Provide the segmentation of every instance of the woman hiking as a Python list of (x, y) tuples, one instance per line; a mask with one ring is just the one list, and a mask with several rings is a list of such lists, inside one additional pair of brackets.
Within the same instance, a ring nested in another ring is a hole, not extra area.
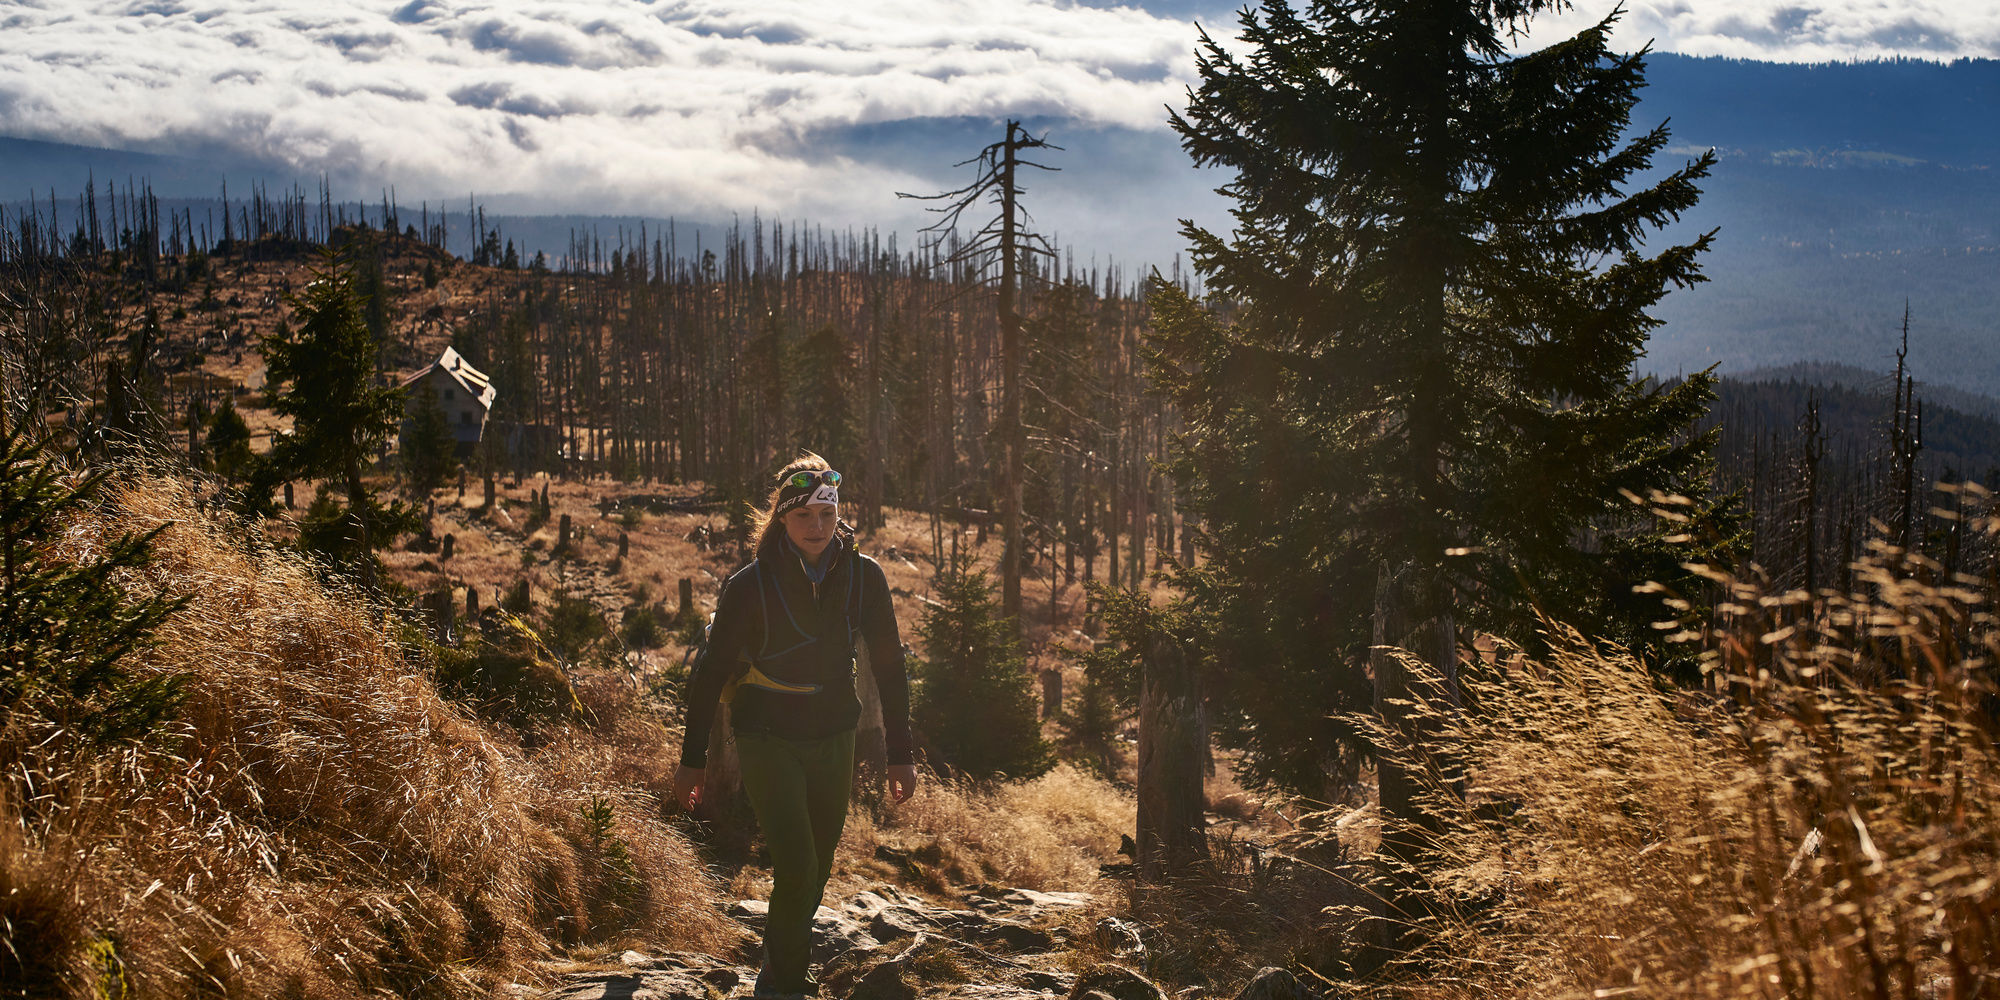
[(838, 516), (840, 476), (818, 454), (803, 452), (782, 470), (760, 518), (755, 559), (729, 577), (722, 589), (707, 646), (688, 679), (686, 729), (673, 796), (688, 809), (700, 802), (710, 732), (718, 701), (728, 701), (743, 785), (763, 833), (773, 872), (762, 967), (753, 989), (754, 999), (816, 996), (817, 984), (809, 972), (810, 932), (843, 827), (853, 780), (855, 735), (861, 711), (853, 680), (856, 638), (865, 639), (882, 708), (890, 795), (900, 804), (915, 790), (903, 649), (884, 573), (878, 563), (856, 550), (852, 531)]

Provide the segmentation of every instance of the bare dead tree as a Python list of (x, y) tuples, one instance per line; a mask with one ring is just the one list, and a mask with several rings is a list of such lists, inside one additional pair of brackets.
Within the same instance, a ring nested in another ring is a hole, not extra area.
[(1002, 576), (1002, 611), (1018, 622), (1021, 614), (1021, 561), (1024, 547), (1022, 501), (1026, 439), (1022, 410), (1023, 325), (1017, 308), (1018, 282), (1025, 261), (1038, 257), (1054, 259), (1057, 254), (1044, 235), (1031, 229), (1032, 220), (1021, 204), (1018, 171), (1022, 166), (1051, 171), (1058, 169), (1020, 158), (1023, 151), (1033, 149), (1062, 149), (1039, 137), (1028, 135), (1017, 120), (1008, 120), (1004, 139), (987, 146), (978, 155), (954, 166), (978, 165), (978, 177), (962, 188), (924, 197), (898, 192), (899, 197), (944, 202), (938, 221), (922, 230), (932, 235), (934, 244), (955, 232), (965, 211), (986, 202), (997, 206), (997, 213), (945, 259), (947, 264), (970, 263), (985, 271), (993, 257), (998, 256), (997, 312), (1001, 330), (1001, 416), (997, 430), (1004, 451), (1003, 472), (995, 490), (1002, 509), (1004, 541)]

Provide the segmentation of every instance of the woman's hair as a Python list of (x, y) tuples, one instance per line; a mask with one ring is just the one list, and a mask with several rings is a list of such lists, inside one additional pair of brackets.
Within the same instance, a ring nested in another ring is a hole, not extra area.
[(827, 461), (812, 451), (802, 449), (797, 456), (773, 477), (773, 484), (764, 505), (760, 507), (753, 506), (752, 510), (756, 525), (755, 535), (756, 541), (755, 551), (760, 552), (783, 531), (782, 519), (776, 515), (776, 510), (783, 488), (783, 480), (794, 473), (804, 471), (818, 472), (832, 469)]

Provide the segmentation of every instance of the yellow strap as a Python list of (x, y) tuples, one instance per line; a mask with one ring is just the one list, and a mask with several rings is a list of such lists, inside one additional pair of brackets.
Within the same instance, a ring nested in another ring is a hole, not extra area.
[(795, 684), (774, 679), (765, 674), (754, 665), (750, 665), (744, 673), (727, 681), (720, 695), (720, 702), (724, 704), (732, 703), (739, 686), (748, 685), (786, 694), (813, 694), (821, 691), (821, 686), (816, 684)]

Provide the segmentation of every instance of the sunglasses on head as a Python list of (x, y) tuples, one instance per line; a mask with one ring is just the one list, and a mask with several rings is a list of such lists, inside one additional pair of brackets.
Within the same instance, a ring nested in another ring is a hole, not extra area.
[(838, 488), (842, 481), (841, 473), (830, 469), (819, 471), (799, 471), (783, 478), (780, 483), (781, 487), (808, 489), (820, 484)]

